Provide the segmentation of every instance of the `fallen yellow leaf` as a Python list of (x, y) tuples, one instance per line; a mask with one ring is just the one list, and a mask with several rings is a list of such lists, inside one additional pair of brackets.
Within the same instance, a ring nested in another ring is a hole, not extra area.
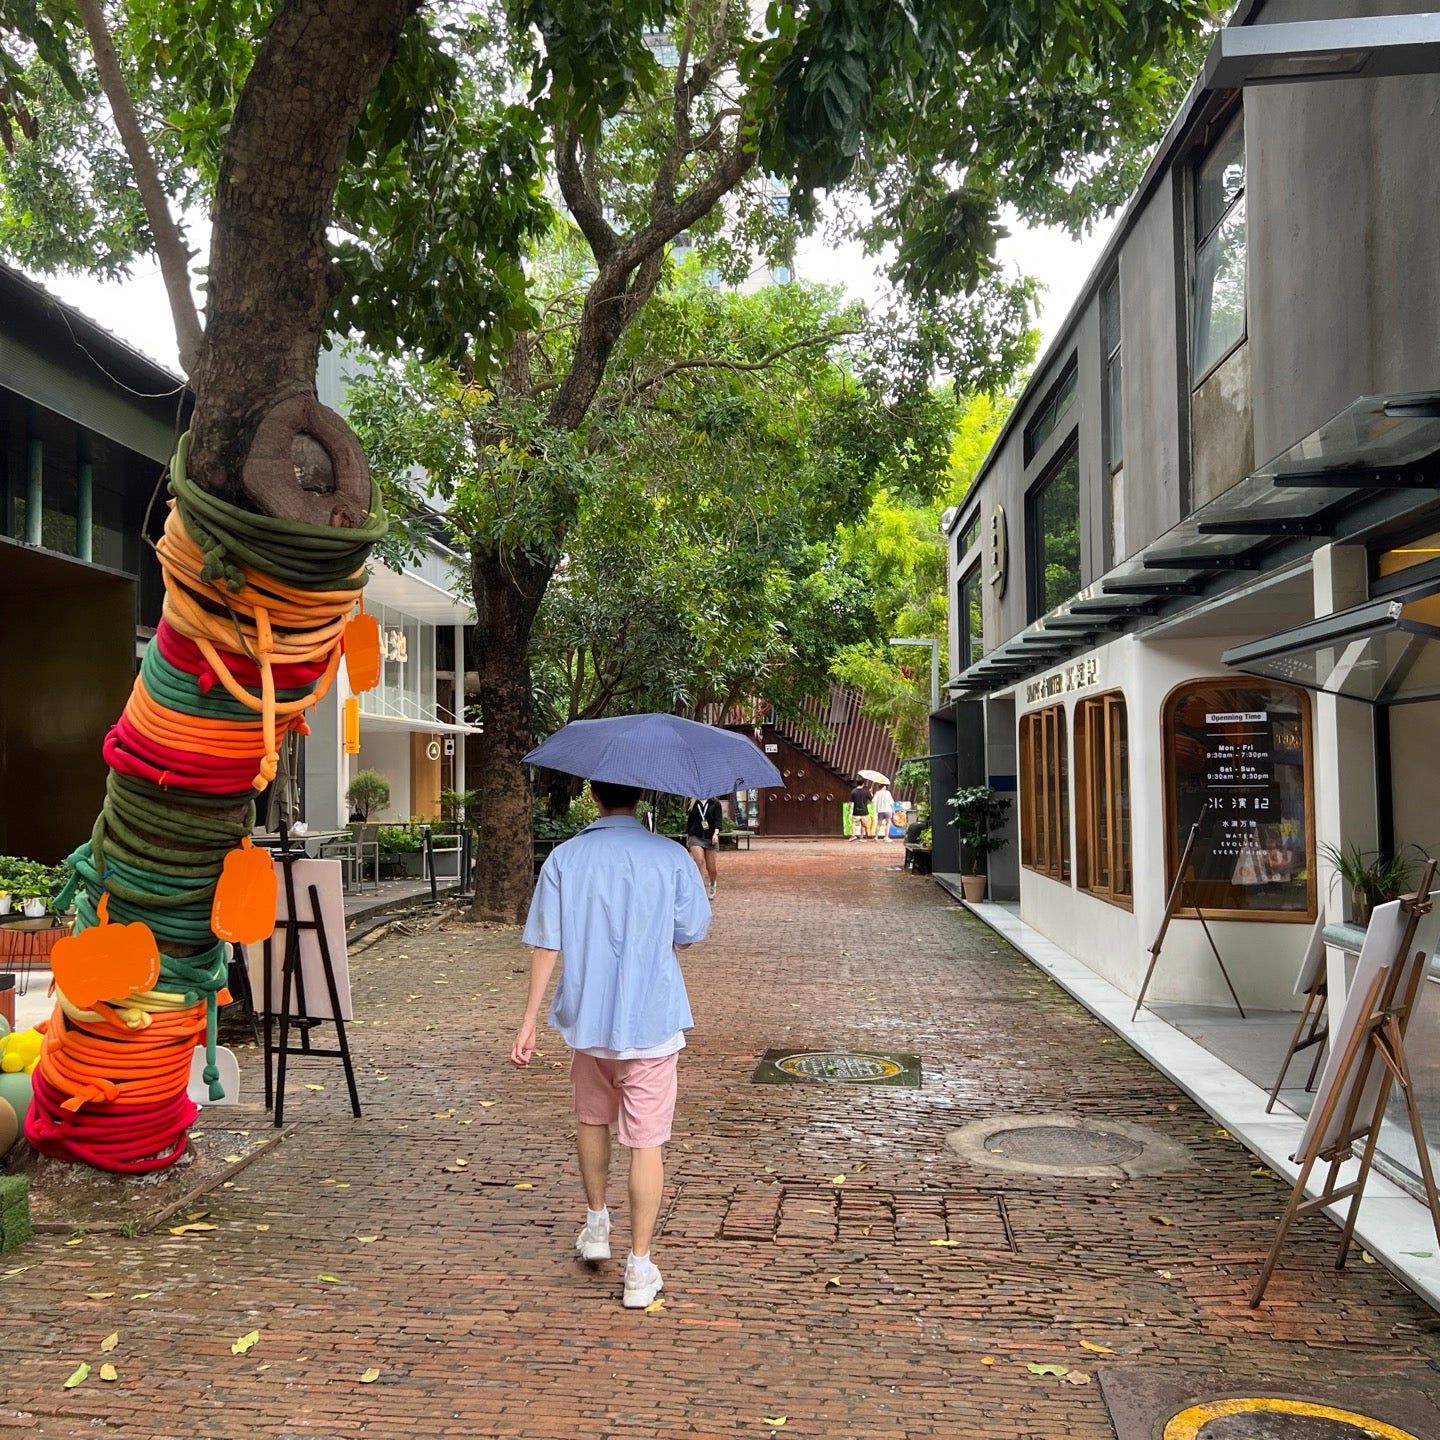
[(1032, 1374), (1038, 1376), (1050, 1376), (1063, 1377), (1068, 1374), (1068, 1366), (1051, 1363), (1039, 1364), (1032, 1362), (1027, 1364), (1027, 1370)]
[(381, 1372), (379, 1368), (372, 1367), (365, 1370), (359, 1377), (359, 1383), (364, 1384), (373, 1384), (380, 1376)]
[(114, 1382), (119, 1380), (118, 1372), (115, 1366), (109, 1363), (101, 1364), (99, 1372), (99, 1378), (105, 1382)]
[(179, 1236), (183, 1236), (192, 1233), (213, 1231), (217, 1228), (216, 1224), (205, 1222), (192, 1222), (172, 1227), (169, 1233)]
[(1154, 1222), (1163, 1226), (1172, 1226), (1174, 1221), (1163, 1215), (1159, 1214), (1155, 1214), (1150, 1217)]
[(483, 1100), (476, 1103), (482, 1108), (493, 1108), (497, 1102), (489, 1100)]
[(154, 1292), (150, 1291), (139, 1292), (129, 1297), (133, 1300), (142, 1300), (150, 1298)]
[(269, 1223), (259, 1223), (254, 1227), (257, 1232), (268, 1232), (271, 1227)]
[(935, 1247), (952, 1248), (957, 1247), (961, 1242), (955, 1239), (949, 1238), (939, 1238), (928, 1241), (930, 1245)]
[(325, 1283), (334, 1284), (340, 1283), (338, 1277), (327, 1273), (322, 1273), (317, 1276), (318, 1280)]
[(840, 1186), (844, 1184), (846, 1180), (846, 1176), (842, 1173), (831, 1177), (830, 1183), (836, 1186)]
[(1115, 1353), (1112, 1348), (1102, 1345), (1087, 1341), (1082, 1339), (1079, 1343), (1080, 1347), (1092, 1353), (1099, 1354), (1111, 1354)]
[(90, 1367), (88, 1363), (82, 1362), (64, 1382), (64, 1388), (71, 1389), (83, 1384), (90, 1374)]
[(233, 1164), (242, 1160), (243, 1156), (236, 1154), (225, 1155), (224, 1159), (225, 1163)]
[(1086, 1385), (1090, 1384), (1092, 1378), (1089, 1374), (1084, 1372), (1071, 1370), (1066, 1373), (1062, 1378), (1068, 1383), (1074, 1385)]
[(761, 1416), (762, 1423), (771, 1428), (776, 1429), (783, 1427), (787, 1422), (787, 1416), (767, 1417)]
[(77, 1236), (65, 1241), (64, 1244), (69, 1247), (79, 1246), (84, 1243), (84, 1236)]
[(980, 1362), (982, 1365), (989, 1366), (994, 1366), (996, 1362), (995, 1357), (988, 1355), (981, 1357)]
[(512, 1187), (518, 1190), (530, 1190), (534, 1188), (532, 1183), (527, 1182), (519, 1182)]
[(310, 1091), (322, 1091), (325, 1089), (324, 1085), (312, 1083), (306, 1083), (304, 1087), (305, 1088)]
[(644, 1307), (644, 1313), (649, 1314), (656, 1314), (662, 1312), (665, 1307), (663, 1298), (657, 1298)]
[(827, 1288), (833, 1287), (838, 1288), (842, 1284), (841, 1276), (837, 1275), (833, 1275), (826, 1280), (825, 1284)]
[(358, 1236), (358, 1234), (355, 1238), (358, 1243), (364, 1245), (375, 1243), (380, 1238), (378, 1235)]
[(100, 1342), (100, 1349), (102, 1353), (108, 1353), (114, 1350), (118, 1344), (119, 1340), (119, 1332), (112, 1332)]
[(100, 1300), (112, 1298), (116, 1292), (112, 1291), (99, 1291), (95, 1292), (87, 1292), (85, 1297), (94, 1300)]
[(236, 1339), (230, 1347), (232, 1355), (242, 1355), (248, 1353), (255, 1345), (260, 1337), (260, 1331), (256, 1329)]

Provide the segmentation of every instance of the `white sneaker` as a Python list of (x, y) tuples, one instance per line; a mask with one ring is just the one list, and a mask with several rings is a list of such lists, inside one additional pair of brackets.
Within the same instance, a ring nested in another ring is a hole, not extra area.
[(715, 883), (710, 883), (707, 887), (707, 898), (713, 899), (716, 894), (716, 887)]
[(576, 1252), (584, 1262), (596, 1262), (606, 1260), (611, 1257), (609, 1220), (605, 1219), (596, 1223), (583, 1226), (575, 1242)]
[(623, 1304), (625, 1308), (644, 1308), (653, 1303), (663, 1288), (663, 1281), (660, 1271), (652, 1262), (643, 1270), (636, 1266), (632, 1258), (627, 1264), (624, 1280)]

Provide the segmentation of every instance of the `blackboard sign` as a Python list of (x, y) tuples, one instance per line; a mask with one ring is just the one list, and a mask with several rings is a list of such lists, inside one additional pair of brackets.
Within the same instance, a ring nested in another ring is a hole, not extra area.
[(1167, 742), (1177, 808), (1172, 855), (1178, 852), (1189, 827), (1206, 807), (1193, 863), (1202, 906), (1225, 911), (1304, 910), (1309, 899), (1302, 705), (1293, 692), (1274, 686), (1196, 686), (1174, 698), (1167, 714)]

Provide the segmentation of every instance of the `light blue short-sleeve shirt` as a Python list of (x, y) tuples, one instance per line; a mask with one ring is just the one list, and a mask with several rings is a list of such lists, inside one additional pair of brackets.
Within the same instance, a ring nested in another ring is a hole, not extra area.
[(704, 939), (712, 916), (696, 866), (680, 846), (649, 831), (632, 816), (604, 816), (550, 853), (538, 879), (523, 935), (524, 944), (561, 952), (561, 974), (548, 1019), (572, 1049), (619, 1053), (655, 1050), (694, 1025), (675, 947)]

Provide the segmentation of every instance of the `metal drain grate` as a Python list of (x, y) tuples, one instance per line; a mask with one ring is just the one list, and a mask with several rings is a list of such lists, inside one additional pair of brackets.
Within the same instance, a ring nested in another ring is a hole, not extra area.
[(921, 1084), (921, 1059), (917, 1055), (860, 1051), (771, 1049), (766, 1051), (752, 1075), (752, 1084), (857, 1084), (874, 1086), (917, 1087)]

